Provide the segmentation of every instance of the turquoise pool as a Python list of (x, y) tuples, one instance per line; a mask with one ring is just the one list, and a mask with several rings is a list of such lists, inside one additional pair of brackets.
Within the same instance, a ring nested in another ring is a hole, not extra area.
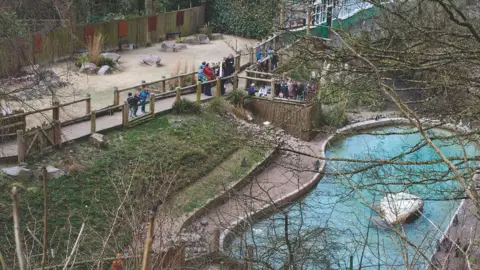
[[(436, 241), (441, 235), (440, 230), (445, 230), (459, 204), (463, 194), (460, 185), (455, 181), (450, 179), (453, 175), (444, 163), (428, 164), (417, 164), (423, 161), (439, 160), (439, 156), (428, 146), (424, 146), (424, 140), (414, 129), (407, 127), (384, 127), (377, 129), (368, 130), (369, 134), (362, 134), (331, 142), (326, 152), (328, 158), (349, 158), (367, 161), (363, 163), (340, 161), (328, 161), (324, 178), (310, 194), (285, 209), (288, 214), (288, 236), (291, 250), (295, 255), (296, 264), (304, 269), (346, 269), (351, 255), (356, 270), (361, 263), (363, 269), (403, 269), (407, 263), (413, 269), (424, 269), (427, 260), (435, 251)], [(280, 269), (288, 253), (288, 247), (285, 240), (285, 213), (278, 213), (253, 225), (240, 237), (233, 239), (229, 249), (235, 257), (244, 254), (246, 245), (253, 245), (255, 249), (256, 269)], [(398, 233), (374, 225), (371, 221), (380, 219), (373, 209), (386, 193), (401, 191), (407, 192), (421, 197), (424, 201), (423, 216), (412, 222), (396, 229)], [(475, 144), (444, 138), (453, 135), (449, 131), (437, 129), (429, 130), (430, 137), (437, 137), (434, 141), (446, 156), (451, 157), (475, 156), (478, 152)], [(394, 157), (403, 164), (379, 165), (371, 160), (386, 160)], [(456, 163), (463, 173), (468, 174), (465, 163), (458, 159)], [(420, 148), (411, 153), (407, 153), (416, 147)], [(411, 245), (400, 239), (405, 238)]]

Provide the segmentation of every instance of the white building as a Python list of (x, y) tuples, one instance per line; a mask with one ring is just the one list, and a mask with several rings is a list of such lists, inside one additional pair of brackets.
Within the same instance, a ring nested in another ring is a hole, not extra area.
[(342, 20), (352, 16), (356, 13), (362, 10), (367, 9), (372, 7), (372, 4), (365, 2), (361, 0), (316, 0), (313, 4), (312, 13), (312, 25), (316, 25), (325, 24), (330, 25), (332, 20), (342, 19)]

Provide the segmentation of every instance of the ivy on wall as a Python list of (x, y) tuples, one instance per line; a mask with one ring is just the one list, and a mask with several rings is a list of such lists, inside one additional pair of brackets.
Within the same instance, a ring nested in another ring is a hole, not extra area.
[(272, 30), (276, 23), (276, 20), (279, 16), (279, 0), (216, 0), (212, 3), (209, 3), (207, 11), (212, 13), (206, 15), (208, 16), (210, 24), (216, 32), (231, 34), (250, 38), (261, 39), (271, 34)]

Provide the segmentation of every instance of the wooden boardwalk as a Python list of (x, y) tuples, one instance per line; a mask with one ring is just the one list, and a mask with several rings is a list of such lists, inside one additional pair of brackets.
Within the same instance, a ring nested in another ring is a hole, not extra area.
[[(90, 134), (90, 119), (85, 121), (62, 127), (62, 142), (66, 142), (81, 138)], [(122, 112), (120, 111), (110, 115), (102, 116), (96, 118), (96, 131), (100, 133), (110, 128), (122, 125)], [(17, 156), (17, 142), (14, 140), (0, 144), (0, 158), (11, 157)], [(157, 113), (169, 110), (174, 102), (176, 97), (175, 96), (155, 101), (155, 113)], [(215, 95), (216, 88), (212, 86), (212, 97), (201, 94), (201, 100), (207, 100), (213, 98)], [(182, 97), (192, 101), (196, 101), (196, 93), (182, 95)], [(231, 88), (227, 84), (227, 93)], [(147, 105), (147, 112), (149, 108)]]

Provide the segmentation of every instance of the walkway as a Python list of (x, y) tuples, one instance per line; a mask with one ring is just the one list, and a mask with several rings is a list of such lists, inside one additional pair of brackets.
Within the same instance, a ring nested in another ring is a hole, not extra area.
[[(90, 120), (62, 127), (62, 141), (65, 142), (77, 139), (86, 136), (90, 134)], [(102, 131), (122, 124), (122, 112), (117, 112), (112, 115), (108, 115), (96, 118), (96, 122), (97, 132), (102, 132)], [(15, 140), (0, 144), (0, 158), (3, 157), (17, 156), (17, 144)], [(165, 99), (157, 100), (155, 104), (155, 114), (170, 109), (175, 100), (175, 96)], [(182, 95), (182, 97), (192, 101), (196, 101), (196, 93)], [(205, 100), (212, 98), (202, 94), (200, 99)], [(215, 95), (216, 88), (212, 86), (212, 94)], [(227, 86), (227, 93), (232, 88)]]
[[(313, 169), (316, 159), (303, 155), (297, 155), (290, 153), (277, 153), (258, 175), (255, 176), (251, 183), (241, 190), (222, 205), (210, 210), (207, 214), (197, 220), (192, 224), (209, 222), (202, 236), (206, 238), (208, 243), (213, 243), (213, 236), (215, 228), (223, 231), (240, 218), (255, 213), (270, 204), (279, 205), (274, 210), (279, 210), (285, 204), (284, 200), (285, 196), (290, 196), (301, 187), (311, 182), (317, 172)], [(322, 155), (322, 151), (321, 146), (324, 141), (324, 135), (318, 135), (315, 139), (309, 142), (304, 142), (292, 139), (286, 142), (287, 147), (312, 155), (318, 156)], [(210, 269), (211, 265), (203, 269)]]

